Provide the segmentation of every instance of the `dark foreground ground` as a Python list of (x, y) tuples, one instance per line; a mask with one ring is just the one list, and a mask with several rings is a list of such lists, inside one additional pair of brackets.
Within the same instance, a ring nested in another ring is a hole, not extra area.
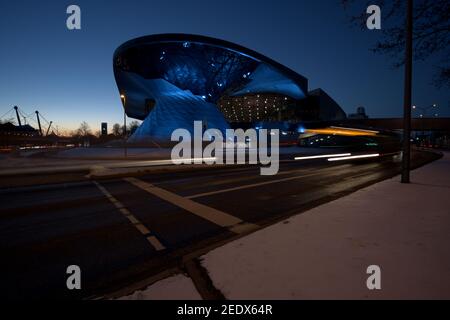
[[(281, 162), (279, 174), (274, 176), (259, 176), (259, 167), (230, 167), (213, 170), (197, 170), (189, 172), (150, 174), (134, 177), (84, 181), (55, 188), (49, 185), (37, 190), (29, 189), (0, 191), (1, 210), (0, 219), (0, 245), (2, 256), (0, 271), (2, 275), (1, 296), (7, 299), (38, 299), (53, 298), (62, 299), (85, 298), (102, 295), (170, 268), (183, 267), (186, 255), (212, 245), (224, 242), (272, 223), (292, 214), (298, 213), (373, 183), (396, 175), (399, 171), (399, 164), (391, 161), (328, 162), (324, 159), (298, 162)], [(66, 287), (66, 268), (70, 265), (79, 265), (82, 273), (82, 290), (69, 291)], [(413, 166), (419, 166), (436, 158), (435, 154), (414, 152)]]

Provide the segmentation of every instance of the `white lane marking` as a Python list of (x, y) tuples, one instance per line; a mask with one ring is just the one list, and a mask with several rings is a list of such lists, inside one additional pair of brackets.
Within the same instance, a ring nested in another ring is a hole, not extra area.
[(123, 207), (118, 209), (120, 210), (118, 211), (121, 211), (125, 216), (130, 215), (131, 215), (131, 212), (127, 209)]
[[(241, 233), (247, 230), (250, 226), (256, 228), (259, 226), (248, 223), (245, 223), (240, 219), (224, 212), (193, 201), (163, 189), (141, 180), (134, 178), (124, 178), (124, 180), (156, 196), (181, 208), (192, 213), (217, 225), (224, 227), (228, 227), (232, 232)], [(240, 224), (245, 224), (247, 228), (236, 228)]]
[(141, 223), (137, 223), (139, 224), (134, 224), (135, 227), (144, 235), (149, 235), (150, 233), (150, 231)]
[(152, 245), (155, 249), (159, 251), (165, 249), (165, 248), (155, 236), (150, 236), (146, 238)]
[[(144, 235), (151, 245), (158, 251), (164, 250), (165, 248), (161, 243), (155, 236), (151, 235), (149, 229), (142, 224), (124, 205), (113, 196), (101, 185), (98, 182), (94, 181), (94, 183), (99, 189), (116, 207), (135, 227), (140, 233)], [(153, 238), (150, 242), (149, 238)]]
[(126, 215), (126, 216), (130, 221), (131, 223), (136, 225), (140, 223), (139, 220), (138, 220), (132, 215)]
[(314, 173), (298, 176), (284, 178), (272, 180), (256, 183), (238, 186), (209, 192), (202, 193), (189, 196), (185, 197), (188, 199), (192, 199), (207, 196), (223, 193), (234, 191), (251, 188), (277, 183), (294, 180), (312, 176), (323, 174), (323, 172), (319, 172), (321, 173)]

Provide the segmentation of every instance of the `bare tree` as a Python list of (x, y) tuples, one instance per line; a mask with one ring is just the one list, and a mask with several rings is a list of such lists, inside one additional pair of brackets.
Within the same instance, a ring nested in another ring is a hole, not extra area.
[[(415, 60), (424, 60), (433, 55), (440, 58), (440, 65), (434, 66), (435, 74), (433, 82), (437, 87), (450, 86), (450, 0), (415, 0), (413, 11), (413, 56)], [(380, 40), (375, 43), (371, 50), (376, 53), (382, 54), (386, 54), (392, 57), (394, 61), (394, 67), (399, 67), (404, 64), (405, 36), (405, 30), (404, 26), (406, 7), (406, 1), (402, 0), (379, 0), (375, 3), (379, 5), (382, 11), (382, 27)], [(350, 0), (341, 0), (342, 5), (350, 15), (350, 22), (362, 28), (366, 28), (366, 23), (367, 15), (365, 10), (369, 5), (374, 4), (373, 0), (367, 1), (365, 6), (361, 6), (362, 1)], [(355, 14), (357, 7), (359, 11)]]
[(91, 130), (87, 122), (83, 121), (80, 125), (80, 126), (77, 130), (77, 135), (79, 136), (86, 137), (90, 135), (91, 135)]
[(120, 124), (116, 123), (115, 123), (112, 128), (112, 131), (113, 135), (117, 136), (121, 135), (121, 128)]
[(128, 130), (131, 136), (135, 131), (136, 131), (139, 126), (139, 122), (135, 120), (131, 121), (131, 122), (128, 127)]

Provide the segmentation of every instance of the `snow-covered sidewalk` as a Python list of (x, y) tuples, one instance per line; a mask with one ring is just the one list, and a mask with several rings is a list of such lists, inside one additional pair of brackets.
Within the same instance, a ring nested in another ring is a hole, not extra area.
[[(205, 255), (202, 262), (216, 287), (229, 299), (345, 299), (450, 298), (450, 154), (446, 153), (443, 158), (412, 172), (412, 184), (399, 184), (399, 176), (360, 190), (348, 196), (320, 206), (221, 247)], [(378, 265), (381, 269), (381, 290), (367, 290), (366, 281), (369, 276), (366, 272), (369, 265)]]
[(178, 274), (159, 281), (145, 289), (136, 291), (129, 295), (120, 298), (117, 300), (200, 300), (201, 298), (192, 281), (187, 277), (181, 274)]
[[(202, 264), (207, 270), (215, 286), (229, 299), (398, 299), (433, 298), (450, 299), (450, 153), (446, 153), (443, 158), (412, 172), (412, 184), (401, 184), (399, 176), (368, 187), (347, 196), (320, 206), (215, 249), (202, 257)], [(200, 297), (189, 279), (181, 275), (158, 282), (147, 289), (126, 298), (174, 299), (178, 297), (196, 299)], [(366, 272), (369, 265), (378, 265), (381, 269), (381, 290), (368, 290), (366, 283), (369, 276)]]

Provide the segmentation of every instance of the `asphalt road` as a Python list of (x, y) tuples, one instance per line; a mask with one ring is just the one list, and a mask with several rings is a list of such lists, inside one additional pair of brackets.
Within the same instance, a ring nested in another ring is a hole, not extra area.
[[(86, 182), (81, 184), (68, 185), (63, 188), (45, 188), (41, 190), (0, 193), (1, 209), (0, 217), (1, 285), (0, 295), (5, 299), (38, 299), (53, 298), (62, 299), (85, 298), (104, 293), (178, 265), (185, 254), (258, 228), (351, 192), (359, 188), (394, 175), (399, 171), (399, 165), (389, 161), (328, 162), (324, 159), (281, 163), (278, 176), (259, 176), (259, 167), (230, 167), (214, 170), (200, 170), (178, 173), (165, 173)], [(70, 265), (80, 265), (82, 276), (82, 290), (68, 290), (66, 286), (66, 268)], [(415, 164), (429, 159), (422, 155), (413, 160)]]

